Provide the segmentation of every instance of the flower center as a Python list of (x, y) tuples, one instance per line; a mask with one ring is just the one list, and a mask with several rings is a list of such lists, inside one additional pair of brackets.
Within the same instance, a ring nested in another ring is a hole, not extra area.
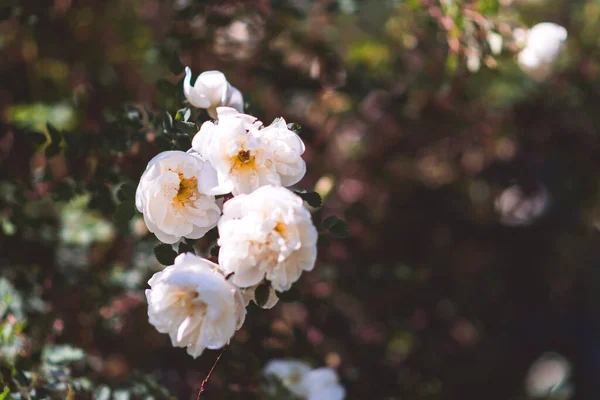
[(302, 378), (302, 374), (298, 371), (295, 371), (291, 373), (287, 380), (291, 384), (299, 384)]
[(206, 314), (207, 306), (205, 302), (199, 301), (195, 301), (199, 296), (198, 292), (191, 290), (187, 291), (181, 290), (177, 295), (177, 304), (184, 310), (186, 314), (197, 316)]
[(287, 225), (282, 222), (277, 222), (276, 227), (275, 225), (274, 231), (278, 233), (280, 236), (285, 237), (287, 233)]
[(187, 178), (186, 179), (182, 173), (178, 173), (180, 183), (177, 195), (173, 198), (173, 202), (177, 208), (181, 208), (186, 206), (189, 202), (193, 201), (197, 198), (198, 192), (197, 188), (198, 184), (196, 177)]
[(243, 150), (238, 153), (238, 158), (241, 162), (245, 163), (249, 161), (250, 161), (251, 156), (250, 155), (250, 151), (246, 150)]
[(253, 169), (256, 164), (255, 156), (251, 154), (250, 150), (240, 150), (237, 155), (233, 156), (231, 160), (232, 162), (232, 171), (236, 170), (245, 169)]

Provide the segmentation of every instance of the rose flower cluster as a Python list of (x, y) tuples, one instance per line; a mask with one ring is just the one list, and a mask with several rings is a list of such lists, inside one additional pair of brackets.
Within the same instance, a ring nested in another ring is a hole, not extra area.
[[(198, 357), (206, 348), (217, 349), (226, 345), (245, 319), (247, 305), (254, 297), (256, 288), (263, 282), (268, 281), (270, 293), (263, 307), (270, 308), (278, 301), (275, 292), (287, 291), (303, 272), (314, 268), (316, 258), (317, 230), (313, 224), (310, 213), (299, 196), (285, 188), (299, 182), (307, 170), (302, 156), (305, 147), (299, 136), (281, 118), (266, 126), (254, 116), (243, 114), (243, 95), (228, 83), (224, 75), (217, 71), (203, 72), (191, 87), (191, 71), (187, 67), (183, 93), (193, 106), (206, 109), (215, 120), (205, 122), (194, 137), (190, 151), (165, 151), (152, 158), (141, 178), (136, 193), (136, 207), (142, 213), (147, 227), (162, 243), (173, 244), (184, 238), (199, 239), (214, 227), (218, 227), (220, 251), (217, 264), (191, 253), (180, 254), (172, 265), (157, 273), (149, 281), (150, 289), (146, 290), (149, 321), (159, 332), (169, 334), (174, 347), (185, 347), (191, 356)], [(234, 196), (224, 203), (218, 196), (230, 193)]]

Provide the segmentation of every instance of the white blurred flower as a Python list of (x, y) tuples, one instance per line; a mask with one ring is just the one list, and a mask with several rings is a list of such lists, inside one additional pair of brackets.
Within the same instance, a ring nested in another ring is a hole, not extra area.
[[(246, 308), (249, 305), (250, 301), (254, 301), (258, 305), (255, 296), (255, 292), (259, 284), (243, 289), (242, 290), (242, 294)], [(277, 304), (279, 299), (274, 289), (269, 286), (269, 292), (267, 300), (263, 306), (258, 306), (265, 309), (270, 309)]]
[(525, 46), (518, 56), (518, 63), (523, 70), (534, 79), (540, 81), (544, 80), (550, 75), (554, 63), (558, 57), (565, 41), (568, 35), (567, 30), (563, 27), (554, 23), (545, 22), (536, 25), (528, 31)]
[(519, 186), (515, 185), (504, 190), (495, 200), (495, 208), (500, 216), (500, 221), (503, 225), (510, 226), (518, 226), (531, 224), (536, 219), (542, 216), (548, 210), (550, 203), (550, 196), (547, 190), (544, 186), (539, 186), (534, 192), (526, 193)]
[(287, 389), (294, 394), (300, 396), (304, 395), (306, 391), (303, 385), (303, 377), (312, 369), (307, 363), (296, 360), (291, 360), (277, 359), (271, 361), (265, 366), (264, 371), (265, 376), (273, 375), (278, 378)]
[(192, 1), (190, 0), (175, 0), (173, 4), (173, 8), (178, 11), (179, 11), (183, 10), (192, 5)]
[(204, 159), (209, 161), (218, 173), (219, 190), (223, 192), (231, 191), (233, 195), (246, 194), (264, 185), (290, 186), (301, 180), (306, 171), (306, 165), (301, 156), (305, 149), (304, 143), (296, 133), (287, 128), (285, 120), (281, 118), (275, 120), (270, 126), (266, 127), (255, 117), (239, 113), (233, 108), (221, 107), (217, 109), (218, 123), (210, 121), (205, 122), (192, 141), (192, 148)]
[(154, 157), (149, 163), (140, 180), (136, 193), (136, 208), (144, 214), (144, 219), (149, 231), (153, 232), (159, 240), (165, 243), (174, 243), (183, 237), (194, 239), (200, 238), (209, 230), (216, 226), (220, 214), (220, 210), (213, 195), (208, 195), (217, 185), (216, 173), (210, 164), (203, 161), (197, 156), (179, 151), (165, 151)]
[(264, 35), (264, 20), (257, 15), (252, 16), (250, 15), (241, 19), (233, 21), (230, 25), (220, 27), (215, 30), (214, 35), (214, 52), (223, 58), (231, 58), (242, 61), (247, 59), (253, 56), (263, 41)]
[(287, 291), (304, 270), (312, 270), (315, 264), (317, 250), (316, 245), (318, 234), (312, 222), (310, 213), (304, 206), (301, 198), (283, 187), (265, 186), (248, 195), (241, 195), (233, 198), (225, 203), (223, 215), (218, 224), (219, 234), (219, 264), (226, 273), (234, 273), (231, 279), (238, 287), (249, 287), (259, 283), (265, 277), (270, 281), (273, 288), (278, 291)]
[(188, 353), (195, 358), (201, 354), (205, 348), (218, 349), (227, 344), (236, 331), (243, 324), (246, 312), (240, 290), (226, 280), (216, 264), (190, 253), (184, 253), (177, 257), (174, 264), (155, 274), (148, 282), (151, 288), (146, 290), (149, 321), (160, 333), (168, 333), (174, 347), (186, 347)]
[(240, 91), (231, 85), (229, 83), (223, 73), (219, 71), (207, 71), (200, 74), (192, 87), (191, 82), (192, 72), (190, 68), (185, 67), (184, 94), (186, 98), (194, 107), (207, 109), (209, 115), (213, 118), (217, 118), (216, 108), (222, 106), (226, 106), (231, 107), (239, 111), (243, 111), (243, 97)]
[(296, 360), (291, 360), (277, 359), (269, 362), (263, 371), (266, 376), (272, 375), (278, 378), (285, 387), (293, 394), (298, 395), (301, 399), (312, 400), (341, 400), (345, 398), (345, 389), (339, 384), (339, 380), (335, 371), (330, 368), (324, 368), (312, 369), (307, 363)]
[(531, 397), (540, 398), (559, 398), (564, 399), (569, 398), (572, 391), (568, 381), (570, 377), (571, 369), (570, 363), (561, 355), (553, 352), (544, 354), (533, 363), (528, 372), (526, 383), (526, 390)]

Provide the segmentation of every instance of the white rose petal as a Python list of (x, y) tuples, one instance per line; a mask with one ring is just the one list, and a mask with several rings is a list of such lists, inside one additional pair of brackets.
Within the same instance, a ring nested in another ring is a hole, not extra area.
[(264, 373), (266, 376), (273, 375), (277, 377), (289, 391), (298, 396), (306, 396), (307, 391), (303, 381), (304, 377), (312, 368), (305, 362), (294, 360), (280, 360), (278, 359), (270, 361), (264, 369)]
[(302, 379), (301, 386), (306, 392), (306, 396), (307, 400), (341, 400), (345, 398), (345, 390), (339, 383), (338, 377), (335, 371), (331, 368), (321, 368), (315, 369), (307, 373)]
[(233, 108), (221, 107), (217, 109), (218, 123), (210, 121), (205, 122), (192, 141), (192, 148), (204, 159), (209, 161), (218, 172), (219, 191), (229, 190), (235, 195), (249, 193), (264, 185), (290, 186), (298, 182), (305, 175), (306, 165), (301, 156), (305, 149), (304, 144), (296, 133), (288, 129), (285, 121), (281, 118), (274, 121), (270, 126), (266, 127), (255, 117), (239, 113)]
[(571, 366), (568, 360), (560, 354), (551, 352), (544, 354), (533, 363), (528, 372), (526, 380), (526, 389), (530, 396), (536, 398), (556, 398), (565, 399), (569, 397), (571, 391), (571, 387), (569, 380), (571, 373)]
[(243, 324), (246, 313), (241, 293), (235, 286), (226, 280), (216, 264), (190, 253), (184, 253), (177, 257), (174, 264), (155, 274), (148, 282), (151, 288), (146, 290), (149, 321), (160, 333), (168, 333), (174, 347), (186, 347), (188, 353), (195, 358), (201, 354), (205, 348), (218, 349), (227, 344), (236, 331)]
[(197, 239), (204, 236), (206, 232), (216, 226), (220, 215), (220, 210), (214, 196), (207, 194), (213, 191), (217, 183), (216, 172), (210, 164), (203, 161), (197, 156), (179, 151), (167, 151), (159, 154), (150, 161), (140, 180), (136, 193), (136, 207), (144, 216), (144, 220), (149, 231), (153, 232), (159, 240), (165, 243), (175, 243), (183, 237)]
[(273, 288), (278, 291), (287, 291), (304, 270), (312, 270), (316, 260), (316, 245), (318, 234), (312, 222), (310, 213), (304, 206), (301, 198), (283, 187), (264, 186), (248, 195), (242, 195), (232, 198), (224, 204), (224, 213), (218, 224), (219, 234), (219, 264), (226, 274), (234, 272), (231, 281), (239, 287), (249, 287), (257, 284), (265, 277), (270, 281)]
[(240, 112), (243, 111), (243, 97), (240, 91), (231, 85), (229, 83), (223, 73), (219, 71), (206, 71), (199, 75), (192, 88), (191, 83), (192, 70), (188, 67), (185, 68), (184, 90), (184, 94), (186, 98), (194, 107), (207, 109), (210, 117), (217, 118), (216, 108), (222, 106), (232, 107)]
[(567, 30), (563, 27), (553, 23), (546, 22), (538, 24), (531, 28), (527, 34), (526, 43), (524, 48), (520, 53), (518, 57), (518, 62), (522, 69), (534, 79), (541, 81), (547, 78), (550, 74), (554, 63), (560, 54), (561, 50), (568, 35)]
[(519, 185), (514, 185), (504, 190), (495, 200), (495, 208), (500, 216), (500, 221), (503, 225), (510, 226), (517, 226), (528, 225), (540, 217), (544, 215), (549, 208), (551, 202), (551, 198), (547, 189), (541, 185), (534, 192), (526, 193)]
[(346, 392), (343, 386), (336, 384), (319, 390), (310, 392), (306, 400), (344, 400)]

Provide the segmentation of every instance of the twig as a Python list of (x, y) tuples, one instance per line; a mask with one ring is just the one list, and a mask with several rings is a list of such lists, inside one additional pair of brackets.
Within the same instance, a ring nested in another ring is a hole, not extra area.
[(197, 400), (201, 400), (200, 399), (202, 393), (205, 389), (205, 385), (208, 381), (216, 366), (219, 361), (225, 350), (225, 348), (223, 348), (218, 356), (215, 361), (213, 365), (205, 379), (202, 382), (198, 393)]

